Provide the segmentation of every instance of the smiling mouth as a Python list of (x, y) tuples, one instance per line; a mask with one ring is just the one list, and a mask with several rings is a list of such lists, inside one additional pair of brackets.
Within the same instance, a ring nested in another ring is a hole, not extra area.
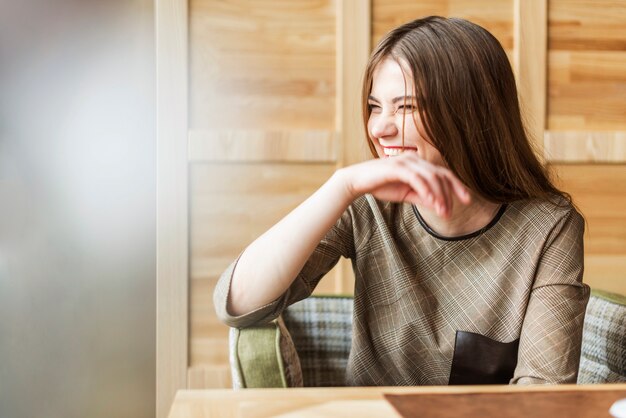
[(405, 151), (408, 150), (413, 151), (417, 151), (417, 148), (413, 147), (383, 147), (383, 152), (385, 156), (390, 157), (397, 156), (401, 154)]

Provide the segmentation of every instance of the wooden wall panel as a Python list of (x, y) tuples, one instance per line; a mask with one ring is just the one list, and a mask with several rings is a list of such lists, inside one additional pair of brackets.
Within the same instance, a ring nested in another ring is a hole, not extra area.
[(190, 186), (191, 204), (190, 216), (193, 227), (190, 232), (191, 242), (191, 279), (215, 277), (229, 265), (224, 261), (232, 261), (247, 245), (315, 191), (325, 180), (331, 176), (335, 168), (334, 164), (282, 164), (260, 163), (256, 164), (193, 164), (190, 173)]
[(585, 237), (585, 281), (591, 286), (626, 294), (626, 217), (624, 209), (626, 205), (626, 165), (604, 165), (573, 164), (553, 166), (559, 177), (559, 185), (571, 194), (575, 202), (585, 217), (587, 222)]
[(282, 130), (321, 129), (333, 130), (335, 121), (335, 9), (333, 1), (303, 0), (288, 2), (242, 0), (238, 1), (190, 0), (190, 125), (191, 129), (267, 129), (273, 126)]
[(510, 57), (513, 49), (513, 0), (427, 0), (423, 1), (407, 0), (372, 0), (372, 45), (376, 45), (383, 35), (392, 29), (411, 20), (432, 15), (437, 15), (449, 17), (458, 17), (470, 20), (486, 28), (498, 39)]
[[(336, 80), (336, 3), (331, 0), (301, 0), (293, 2), (242, 0), (190, 0), (189, 156), (190, 192), (190, 325), (188, 386), (193, 388), (230, 386), (230, 374), (228, 363), (228, 329), (216, 317), (211, 294), (219, 276), (247, 245), (317, 189), (334, 171), (337, 163), (338, 137), (336, 122), (337, 85)], [(335, 289), (334, 272), (319, 288), (332, 293)]]
[[(561, 177), (563, 188), (572, 194), (588, 222), (585, 237), (585, 280), (592, 286), (626, 294), (626, 212), (622, 210), (626, 200), (626, 119), (626, 1), (611, 1), (549, 0), (548, 5), (548, 68), (547, 123), (544, 141), (547, 161), (552, 161)], [(567, 162), (572, 164), (557, 164)]]
[(533, 145), (539, 157), (543, 157), (543, 139), (546, 122), (546, 72), (547, 50), (547, 28), (548, 24), (547, 9), (547, 0), (536, 0), (530, 1), (514, 0), (514, 35), (513, 68), (515, 72), (519, 103), (526, 132), (529, 140)]
[[(247, 245), (317, 189), (339, 167), (362, 156), (347, 149), (346, 144), (364, 140), (360, 120), (354, 124), (355, 104), (360, 104), (360, 77), (353, 76), (365, 63), (369, 50), (369, 6), (360, 0), (300, 0), (293, 2), (270, 0), (191, 0), (190, 7), (189, 161), (190, 165), (190, 325), (188, 386), (197, 388), (230, 385), (227, 358), (227, 329), (216, 318), (212, 301), (212, 293), (219, 275)], [(350, 268), (343, 263), (328, 274), (316, 289), (316, 293), (352, 293)]]
[(550, 39), (551, 49), (562, 50), (622, 51), (626, 50), (626, 27), (623, 22), (626, 15), (626, 3), (622, 0), (549, 0), (550, 26)]
[(550, 161), (555, 162), (598, 163), (624, 163), (626, 160), (626, 131), (598, 131), (568, 130), (564, 131), (552, 130), (544, 133), (544, 150)]
[(548, 121), (548, 130), (626, 130), (626, 40), (626, 2), (602, 0), (591, 1), (551, 0), (549, 4), (549, 14)]
[[(335, 164), (263, 163), (252, 164), (242, 163), (224, 163), (220, 164), (192, 164), (190, 170), (190, 279), (190, 368), (189, 384), (195, 387), (221, 387), (229, 378), (224, 378), (224, 368), (228, 363), (228, 328), (219, 322), (215, 314), (212, 293), (219, 276), (247, 245), (315, 191), (335, 170)], [(332, 275), (323, 279), (317, 292), (334, 293), (335, 284)]]
[(549, 96), (548, 105), (549, 109), (548, 128), (552, 130), (625, 130), (626, 104), (624, 98), (626, 87), (626, 51), (604, 51), (586, 52), (555, 50), (551, 50), (549, 54)]
[(326, 162), (333, 163), (337, 160), (338, 136), (336, 132), (323, 130), (246, 130), (233, 129), (229, 130), (213, 130), (189, 131), (189, 160), (193, 162), (222, 162), (226, 161), (253, 162), (273, 161), (278, 162)]

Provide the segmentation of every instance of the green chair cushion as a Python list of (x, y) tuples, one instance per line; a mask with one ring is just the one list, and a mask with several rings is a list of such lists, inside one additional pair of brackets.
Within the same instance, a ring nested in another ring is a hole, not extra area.
[(231, 363), (233, 379), (233, 386), (237, 388), (281, 388), (302, 386), (302, 374), (299, 359), (290, 336), (281, 318), (271, 322), (272, 323), (241, 329), (232, 328), (230, 337), (231, 345)]

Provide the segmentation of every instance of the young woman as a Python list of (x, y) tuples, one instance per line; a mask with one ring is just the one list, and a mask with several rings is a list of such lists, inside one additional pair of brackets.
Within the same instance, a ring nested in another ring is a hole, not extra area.
[(577, 377), (583, 321), (590, 288), (582, 283), (584, 222), (568, 195), (555, 187), (534, 154), (522, 124), (514, 78), (506, 54), (496, 39), (484, 29), (465, 20), (428, 17), (397, 27), (382, 40), (373, 53), (366, 69), (363, 89), (364, 119), (373, 160), (340, 169), (313, 195), (245, 249), (241, 256), (222, 274), (214, 295), (218, 315), (229, 326), (242, 327), (276, 318), (286, 306), (309, 296), (319, 281), (342, 256), (351, 259), (355, 273), (353, 339), (346, 377), (347, 385), (424, 385), (502, 383), (574, 383)]

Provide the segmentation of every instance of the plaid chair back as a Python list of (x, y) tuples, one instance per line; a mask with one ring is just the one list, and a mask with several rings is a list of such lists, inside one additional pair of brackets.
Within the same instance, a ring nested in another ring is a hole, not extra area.
[(303, 384), (307, 387), (345, 386), (345, 373), (351, 346), (353, 301), (352, 297), (324, 296), (313, 296), (292, 305), (285, 310), (282, 315), (285, 324), (291, 336), (301, 364)]
[(626, 382), (626, 297), (595, 290), (592, 293), (587, 309), (584, 326), (581, 357), (578, 380), (578, 384)]

